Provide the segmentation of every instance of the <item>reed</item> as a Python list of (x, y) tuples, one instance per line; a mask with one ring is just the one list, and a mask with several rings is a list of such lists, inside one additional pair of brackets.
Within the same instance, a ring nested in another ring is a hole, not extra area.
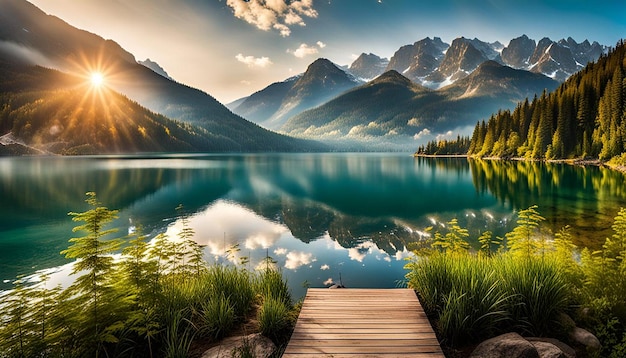
[(231, 330), (235, 323), (235, 310), (230, 301), (230, 298), (222, 294), (222, 295), (214, 297), (202, 305), (201, 318), (202, 316), (202, 325), (200, 328), (201, 333), (214, 339), (218, 339), (224, 337)]
[(290, 309), (287, 304), (280, 299), (270, 296), (265, 299), (258, 313), (258, 319), (260, 332), (265, 336), (274, 339), (280, 338), (291, 325), (290, 313)]

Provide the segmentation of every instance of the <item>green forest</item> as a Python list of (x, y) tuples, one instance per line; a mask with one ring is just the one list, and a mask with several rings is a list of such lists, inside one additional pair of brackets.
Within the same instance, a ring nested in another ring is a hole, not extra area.
[(0, 155), (31, 154), (56, 154), (69, 155), (146, 152), (230, 152), (253, 151), (317, 151), (328, 149), (324, 144), (288, 137), (265, 130), (240, 118), (230, 123), (206, 120), (200, 124), (182, 119), (173, 119), (152, 111), (123, 95), (107, 87), (94, 88), (83, 79), (43, 67), (15, 65), (0, 62), (0, 135), (10, 134), (17, 142), (10, 146), (0, 145)]
[(602, 55), (597, 62), (588, 64), (583, 70), (572, 76), (551, 94), (544, 91), (539, 97), (519, 103), (513, 111), (500, 111), (487, 120), (477, 123), (471, 139), (468, 154), (481, 157), (497, 157), (504, 158), (519, 157), (533, 159), (551, 159), (590, 158), (605, 161), (621, 155), (626, 148), (626, 46), (622, 40), (606, 55)]

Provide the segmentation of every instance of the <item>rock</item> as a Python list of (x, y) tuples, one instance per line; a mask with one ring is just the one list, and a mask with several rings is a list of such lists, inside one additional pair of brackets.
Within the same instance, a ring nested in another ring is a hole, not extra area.
[(470, 358), (540, 358), (536, 348), (532, 344), (517, 333), (507, 333), (502, 335), (492, 338), (483, 342), (474, 350), (470, 356)]
[(218, 345), (204, 352), (201, 358), (225, 358), (238, 357), (235, 351), (245, 346), (251, 347), (254, 353), (253, 357), (264, 358), (270, 357), (276, 350), (275, 344), (268, 338), (263, 336), (259, 333), (244, 336), (230, 337), (225, 339)]
[(576, 323), (574, 321), (568, 314), (562, 312), (558, 314), (557, 319), (558, 324), (561, 328), (563, 333), (566, 335), (570, 332), (576, 327)]
[(558, 348), (562, 355), (554, 355), (554, 357), (569, 358), (576, 358), (576, 352), (573, 348), (566, 344), (558, 340), (553, 338), (534, 337), (530, 337), (526, 339), (537, 348), (539, 354), (541, 358), (552, 357), (548, 352), (542, 354), (542, 349), (551, 348), (546, 346), (542, 344), (537, 345), (540, 343), (545, 343)]
[(538, 353), (540, 358), (567, 358), (567, 356), (556, 346), (552, 344), (547, 342), (537, 341), (531, 341), (530, 343), (535, 347)]
[(584, 356), (596, 353), (600, 351), (602, 347), (600, 341), (591, 333), (583, 328), (575, 327), (569, 334), (569, 338), (570, 342), (576, 350), (579, 356)]

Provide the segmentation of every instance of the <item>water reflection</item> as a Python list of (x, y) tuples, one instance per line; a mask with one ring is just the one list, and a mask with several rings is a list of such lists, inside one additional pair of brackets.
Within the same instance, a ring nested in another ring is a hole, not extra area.
[(611, 226), (619, 208), (626, 202), (625, 178), (622, 173), (602, 167), (581, 167), (563, 164), (514, 161), (501, 161), (469, 159), (473, 181), (477, 191), (482, 194), (493, 194), (502, 205), (510, 205), (516, 209), (522, 209), (536, 204), (552, 230), (557, 230), (566, 225), (570, 225), (573, 231), (575, 243), (580, 246), (598, 248), (606, 237), (612, 235)]
[(191, 220), (199, 242), (205, 246), (208, 260), (224, 262), (226, 250), (238, 244), (240, 249), (230, 260), (237, 263), (244, 256), (249, 258), (251, 270), (269, 254), (288, 274), (293, 287), (299, 289), (303, 281), (319, 287), (330, 278), (336, 282), (341, 271), (345, 286), (391, 287), (404, 276), (402, 259), (408, 254), (406, 247), (424, 237), (426, 227), (433, 226), (444, 231), (448, 221), (455, 218), (475, 236), (488, 229), (501, 236), (513, 225), (515, 210), (537, 204), (550, 225), (557, 229), (566, 224), (573, 226), (580, 243), (593, 247), (603, 240), (618, 208), (626, 202), (623, 175), (601, 168), (587, 168), (537, 163), (415, 158), (402, 154), (261, 154), (255, 155), (201, 155), (181, 156), (65, 158), (0, 158), (0, 280), (10, 279), (19, 274), (66, 263), (58, 253), (66, 247), (73, 225), (66, 212), (85, 210), (85, 191), (96, 191), (100, 200), (110, 208), (120, 209), (120, 232), (126, 232), (132, 224), (141, 224), (147, 233), (167, 232), (172, 238), (181, 227), (174, 208), (181, 203), (193, 214)]

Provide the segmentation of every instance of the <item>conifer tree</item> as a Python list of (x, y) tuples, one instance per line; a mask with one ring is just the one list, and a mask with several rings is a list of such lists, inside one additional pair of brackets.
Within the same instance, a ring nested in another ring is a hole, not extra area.
[(94, 192), (88, 192), (86, 201), (93, 209), (80, 213), (70, 212), (69, 214), (74, 222), (82, 222), (84, 223), (73, 228), (73, 232), (85, 232), (86, 236), (73, 238), (69, 240), (72, 244), (69, 248), (61, 252), (68, 258), (77, 259), (73, 267), (72, 274), (81, 274), (75, 281), (71, 287), (71, 291), (76, 294), (75, 303), (89, 313), (81, 316), (86, 318), (85, 325), (85, 337), (94, 349), (93, 355), (97, 357), (105, 342), (113, 342), (117, 340), (107, 328), (116, 322), (114, 303), (112, 299), (112, 284), (110, 280), (113, 273), (114, 262), (111, 254), (119, 250), (122, 243), (120, 239), (104, 239), (118, 230), (114, 228), (107, 229), (107, 225), (117, 219), (118, 210), (110, 210), (99, 203)]
[(537, 253), (540, 247), (542, 247), (540, 240), (535, 237), (540, 222), (546, 220), (537, 212), (537, 206), (535, 205), (523, 210), (518, 213), (517, 225), (512, 231), (506, 234), (507, 244), (510, 254), (526, 257), (531, 257)]

